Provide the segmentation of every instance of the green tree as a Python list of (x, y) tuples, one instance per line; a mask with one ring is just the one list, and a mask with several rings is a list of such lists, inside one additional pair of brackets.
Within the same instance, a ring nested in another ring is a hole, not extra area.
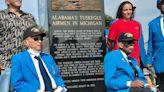
[(110, 23), (113, 19), (111, 16), (107, 15), (105, 15), (105, 27), (108, 29), (110, 25)]

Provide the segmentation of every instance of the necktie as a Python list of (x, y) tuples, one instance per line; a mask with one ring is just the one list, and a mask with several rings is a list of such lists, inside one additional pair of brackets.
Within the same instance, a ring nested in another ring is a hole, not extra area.
[(45, 90), (48, 91), (52, 91), (53, 90), (52, 87), (51, 81), (44, 67), (40, 57), (36, 56), (33, 58), (36, 58), (39, 62), (39, 68), (44, 81), (45, 86)]
[(139, 77), (138, 74), (137, 70), (136, 70), (131, 61), (129, 57), (128, 56), (128, 61), (134, 72), (136, 78), (137, 77), (138, 78)]

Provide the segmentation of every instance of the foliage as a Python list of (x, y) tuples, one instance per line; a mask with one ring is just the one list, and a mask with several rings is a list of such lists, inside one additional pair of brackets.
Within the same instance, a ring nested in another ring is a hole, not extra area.
[(113, 19), (111, 16), (107, 15), (105, 15), (105, 27), (108, 29), (110, 25), (110, 23)]

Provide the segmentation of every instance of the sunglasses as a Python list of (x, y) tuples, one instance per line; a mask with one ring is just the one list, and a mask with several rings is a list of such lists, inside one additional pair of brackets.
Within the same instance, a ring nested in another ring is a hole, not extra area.
[(130, 46), (134, 45), (135, 41), (127, 41), (122, 43), (126, 46)]
[(35, 40), (33, 41), (40, 41), (38, 40), (43, 41), (43, 37), (39, 36), (38, 36), (31, 37)]

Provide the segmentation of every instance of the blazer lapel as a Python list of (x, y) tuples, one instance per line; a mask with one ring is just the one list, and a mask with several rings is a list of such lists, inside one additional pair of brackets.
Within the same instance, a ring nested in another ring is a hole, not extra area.
[[(130, 59), (132, 66), (136, 69), (132, 71), (136, 71), (139, 75), (139, 71), (140, 67), (136, 64), (133, 62), (136, 62), (131, 56)], [(136, 79), (136, 76), (134, 72), (133, 73), (133, 74)]]
[(36, 70), (34, 66), (34, 64), (30, 55), (27, 50), (23, 53), (23, 55), (25, 64), (26, 64), (34, 75), (38, 78), (38, 76)]
[[(160, 16), (156, 19), (157, 27), (156, 28), (158, 29), (160, 33), (162, 38), (164, 39), (164, 36), (162, 31), (164, 31), (164, 29), (161, 28), (164, 28), (164, 27), (161, 26), (164, 26), (164, 24), (161, 24), (161, 16)], [(164, 23), (164, 22), (163, 21), (163, 23)]]
[(133, 65), (139, 75), (139, 73), (140, 67), (136, 64), (133, 63), (137, 61), (131, 60)]
[(121, 62), (124, 62), (122, 63), (123, 65), (122, 66), (124, 67), (125, 71), (128, 71), (126, 72), (131, 79), (134, 79), (135, 77), (135, 75), (132, 68), (125, 57), (122, 55), (121, 50), (119, 55), (121, 58)]

